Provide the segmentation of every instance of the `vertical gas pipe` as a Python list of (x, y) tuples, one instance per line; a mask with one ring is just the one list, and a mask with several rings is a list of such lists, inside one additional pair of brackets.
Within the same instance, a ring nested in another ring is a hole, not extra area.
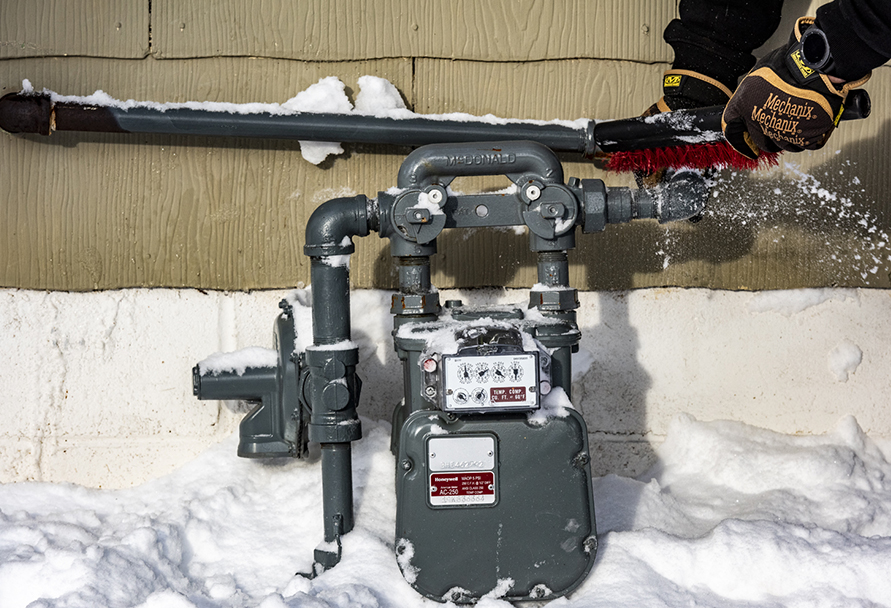
[(530, 308), (536, 307), (553, 324), (537, 327), (536, 336), (551, 352), (551, 377), (554, 385), (563, 388), (567, 396), (571, 398), (572, 379), (571, 364), (571, 353), (577, 350), (580, 334), (577, 327), (575, 310), (579, 305), (576, 289), (569, 287), (569, 272), (567, 250), (575, 247), (575, 232), (571, 230), (567, 233), (549, 240), (532, 233), (530, 235), (531, 249), (537, 253), (538, 284), (530, 291)]
[(332, 199), (318, 207), (307, 223), (304, 253), (311, 258), (313, 345), (306, 350), (305, 358), (310, 374), (306, 391), (312, 410), (309, 427), (309, 440), (321, 444), (322, 458), (324, 536), (325, 544), (315, 550), (315, 570), (330, 568), (340, 561), (340, 538), (353, 528), (353, 505), (351, 463), (351, 442), (361, 438), (361, 428), (356, 409), (362, 383), (355, 372), (358, 361), (358, 349), (351, 341), (350, 310), (349, 257), (355, 250), (351, 237), (367, 236), (376, 222), (376, 207), (362, 195), (352, 198)]

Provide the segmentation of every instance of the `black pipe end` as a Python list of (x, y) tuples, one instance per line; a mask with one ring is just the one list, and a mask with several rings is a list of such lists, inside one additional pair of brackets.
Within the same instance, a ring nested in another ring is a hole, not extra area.
[(11, 93), (0, 98), (0, 128), (10, 133), (35, 133), (43, 135), (49, 135), (51, 131), (51, 121), (53, 106), (51, 99), (47, 96), (41, 95), (23, 95), (19, 93)]

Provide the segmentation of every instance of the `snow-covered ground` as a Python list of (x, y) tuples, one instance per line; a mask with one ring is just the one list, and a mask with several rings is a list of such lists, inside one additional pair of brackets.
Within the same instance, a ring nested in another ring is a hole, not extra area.
[[(109, 491), (64, 484), (28, 483), (0, 486), (0, 606), (201, 608), (214, 606), (309, 607), (395, 607), (437, 605), (416, 595), (400, 575), (393, 552), (394, 512), (393, 459), (388, 449), (389, 426), (365, 420), (366, 437), (355, 445), (356, 529), (344, 538), (344, 558), (337, 567), (310, 581), (294, 573), (310, 569), (312, 550), (321, 539), (320, 472), (318, 460), (261, 463), (236, 458), (234, 436), (172, 474), (132, 489)], [(844, 418), (830, 434), (807, 437), (788, 436), (733, 422), (701, 422), (681, 415), (672, 424), (655, 469), (638, 479), (610, 475), (596, 480), (595, 493), (600, 549), (592, 574), (572, 596), (551, 602), (550, 606), (675, 606), (752, 607), (891, 606), (891, 465), (879, 446), (862, 433), (853, 417)], [(490, 608), (509, 604), (491, 597), (478, 605)]]

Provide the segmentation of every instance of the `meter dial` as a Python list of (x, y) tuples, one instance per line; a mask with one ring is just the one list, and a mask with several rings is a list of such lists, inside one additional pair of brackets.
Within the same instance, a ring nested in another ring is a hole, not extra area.
[(488, 397), (486, 389), (481, 387), (473, 389), (471, 395), (471, 399), (478, 404), (482, 404), (486, 402)]
[(511, 381), (516, 382), (522, 379), (524, 372), (522, 365), (518, 362), (512, 362), (507, 370), (507, 376)]
[(508, 377), (506, 368), (504, 362), (495, 362), (492, 367), (492, 376), (494, 382), (505, 382)]
[(458, 389), (455, 393), (454, 400), (457, 405), (465, 405), (468, 401), (470, 397), (467, 391), (463, 389)]
[(473, 377), (476, 381), (480, 382), (484, 382), (488, 380), (489, 376), (490, 370), (488, 363), (478, 363), (474, 369), (474, 373)]
[(465, 383), (470, 383), (474, 377), (473, 370), (473, 366), (467, 363), (463, 363), (458, 367), (457, 374), (458, 378), (460, 382)]

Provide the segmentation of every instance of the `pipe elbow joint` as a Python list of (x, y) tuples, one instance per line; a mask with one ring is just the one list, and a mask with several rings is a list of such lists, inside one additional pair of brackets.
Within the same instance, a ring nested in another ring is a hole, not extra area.
[(351, 240), (352, 236), (366, 236), (370, 233), (372, 221), (368, 198), (362, 194), (355, 197), (331, 199), (319, 206), (311, 215), (306, 226), (304, 252), (308, 257), (322, 257), (336, 255), (347, 255), (353, 253), (355, 248)]

